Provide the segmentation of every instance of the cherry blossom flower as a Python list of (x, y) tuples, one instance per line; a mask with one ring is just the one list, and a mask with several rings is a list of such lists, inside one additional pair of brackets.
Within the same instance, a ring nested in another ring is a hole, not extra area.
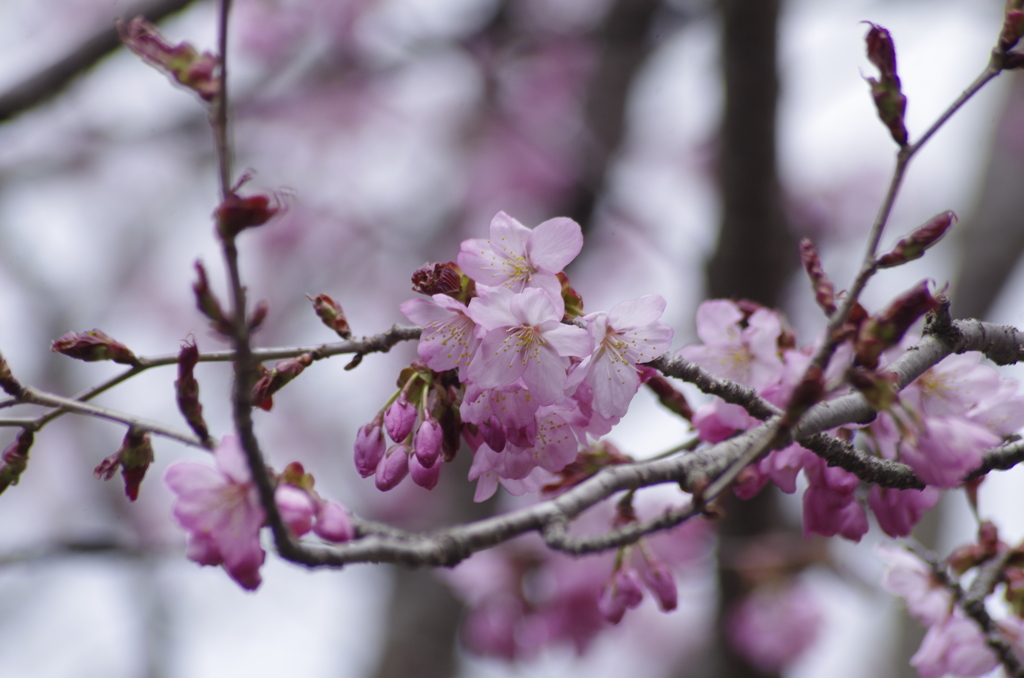
[(462, 242), (457, 262), (463, 273), (482, 286), (503, 286), (514, 292), (520, 292), (529, 287), (543, 289), (553, 296), (561, 296), (561, 285), (556, 275), (579, 254), (583, 243), (582, 229), (574, 220), (562, 217), (545, 221), (532, 230), (503, 212), (499, 212), (490, 223), (490, 240), (472, 239)]
[(883, 544), (876, 547), (876, 553), (887, 565), (881, 584), (882, 588), (888, 592), (904, 598), (908, 612), (924, 625), (934, 625), (947, 617), (952, 609), (952, 598), (950, 593), (935, 577), (927, 564), (904, 548)]
[(995, 653), (987, 644), (979, 626), (972, 620), (963, 616), (958, 609), (954, 614), (948, 615), (944, 620), (930, 628), (917, 651), (910, 661), (922, 678), (941, 678), (950, 674), (964, 678), (971, 678), (984, 675), (995, 669), (999, 662)]
[(188, 533), (188, 558), (203, 565), (222, 565), (231, 577), (247, 590), (255, 590), (261, 583), (259, 569), (266, 555), (260, 544), (259, 532), (264, 522), (265, 515), (243, 451), (236, 435), (225, 436), (214, 452), (215, 468), (201, 464), (184, 462), (171, 465), (164, 474), (164, 481), (177, 496), (172, 511), (176, 520)]
[(806, 455), (804, 463), (804, 470), (809, 484), (803, 496), (803, 526), (805, 535), (816, 534), (830, 537), (838, 534), (853, 541), (858, 541), (869, 529), (864, 509), (856, 499), (854, 493), (860, 481), (855, 475), (837, 467), (827, 467), (822, 459), (814, 455)]
[(763, 586), (756, 589), (739, 603), (730, 616), (728, 628), (730, 639), (737, 650), (751, 664), (766, 674), (776, 674), (796, 660), (815, 642), (823, 620), (818, 602), (809, 590), (797, 584), (782, 588)]
[(475, 335), (476, 323), (467, 315), (467, 307), (462, 303), (443, 294), (436, 294), (430, 299), (412, 299), (401, 304), (400, 309), (410, 320), (423, 328), (418, 347), (419, 356), (429, 368), (440, 372), (458, 367), (460, 380), (466, 381), (468, 367), (480, 341)]
[(919, 521), (923, 513), (936, 505), (940, 492), (935, 487), (927, 487), (922, 490), (899, 490), (872, 486), (868, 502), (875, 515), (882, 530), (891, 537), (902, 537), (909, 536), (912, 529)]
[(767, 309), (758, 309), (746, 320), (746, 328), (741, 325), (745, 315), (734, 302), (726, 300), (713, 300), (702, 303), (697, 312), (697, 334), (704, 344), (687, 346), (679, 351), (680, 356), (703, 367), (716, 376), (723, 377), (758, 390), (762, 389), (781, 378), (783, 363), (779, 355), (778, 340), (782, 332), (781, 321), (775, 313)]
[(586, 358), (578, 369), (587, 371), (587, 379), (593, 391), (592, 407), (603, 417), (623, 416), (641, 383), (635, 365), (655, 359), (669, 348), (673, 334), (672, 329), (658, 320), (665, 310), (665, 299), (656, 295), (645, 295), (636, 300), (619, 303), (609, 311), (587, 315), (588, 330), (594, 343), (594, 352)]
[(469, 369), (469, 379), (481, 388), (500, 388), (508, 386), (520, 379), (540, 405), (556, 403), (564, 398), (568, 355), (582, 357), (590, 353), (591, 341), (585, 329), (561, 323), (563, 304), (560, 296), (553, 298), (541, 290), (528, 288), (515, 295), (501, 290), (474, 298), (469, 305), (470, 316), (486, 331)]

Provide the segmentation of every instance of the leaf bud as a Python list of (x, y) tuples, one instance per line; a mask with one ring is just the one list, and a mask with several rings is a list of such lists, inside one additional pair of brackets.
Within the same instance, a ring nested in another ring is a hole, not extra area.
[(895, 50), (890, 34), (886, 29), (874, 24), (869, 24), (871, 28), (866, 38), (868, 59), (878, 68), (881, 75), (880, 79), (868, 78), (873, 98), (880, 118), (890, 131), (893, 138), (901, 147), (907, 144), (908, 137), (904, 122), (904, 117), (907, 101), (901, 90), (901, 83), (897, 74)]
[(116, 22), (117, 31), (123, 44), (149, 64), (169, 75), (182, 85), (196, 92), (202, 100), (211, 102), (221, 92), (221, 79), (215, 75), (217, 68), (217, 57), (209, 52), (200, 53), (191, 45), (185, 42), (173, 47), (159, 34), (154, 25), (140, 15), (127, 22), (121, 21)]
[(570, 320), (584, 315), (584, 303), (582, 297), (575, 289), (571, 287), (568, 276), (563, 272), (555, 274), (561, 285), (561, 294), (564, 304), (564, 313), (563, 320)]
[(12, 396), (19, 397), (23, 390), (23, 386), (20, 383), (13, 375), (6, 361), (0, 353), (0, 389)]
[(818, 252), (812, 242), (807, 238), (803, 238), (799, 244), (800, 257), (805, 270), (811, 281), (816, 301), (829, 317), (836, 311), (835, 294), (834, 287), (823, 270)]
[(34, 433), (28, 429), (22, 429), (17, 435), (14, 441), (0, 453), (0, 493), (4, 492), (10, 485), (17, 485), (21, 475), (27, 467), (29, 456), (29, 451), (34, 439)]
[(57, 339), (52, 343), (51, 350), (83, 361), (101, 361), (110, 360), (117, 363), (132, 365), (137, 364), (137, 358), (126, 346), (118, 342), (98, 329), (94, 329), (83, 333), (70, 332)]
[(249, 328), (251, 332), (259, 328), (265, 320), (269, 312), (270, 308), (269, 302), (266, 300), (259, 300), (255, 305), (249, 320)]
[(272, 396), (285, 385), (294, 379), (313, 363), (313, 355), (306, 353), (295, 358), (283, 360), (277, 363), (273, 369), (262, 375), (253, 388), (252, 398), (255, 406), (269, 412), (273, 406)]
[(245, 229), (263, 225), (277, 214), (281, 209), (281, 201), (275, 194), (272, 204), (270, 196), (259, 194), (243, 197), (232, 191), (227, 197), (216, 209), (214, 213), (218, 232), (223, 240), (231, 240)]
[(876, 264), (878, 268), (888, 268), (900, 265), (919, 258), (923, 255), (926, 250), (941, 240), (952, 224), (957, 221), (957, 217), (953, 211), (946, 211), (937, 215), (914, 231), (911, 235), (897, 242), (892, 251), (878, 258)]
[(197, 279), (193, 286), (198, 308), (207, 318), (211, 320), (211, 325), (215, 331), (229, 336), (233, 333), (231, 324), (215, 296), (210, 288), (205, 268), (201, 261), (196, 260), (195, 265)]
[(656, 394), (661, 405), (686, 420), (691, 421), (694, 413), (684, 394), (677, 390), (667, 379), (660, 375), (652, 368), (640, 366), (641, 373), (649, 376), (642, 382)]
[(348, 322), (341, 305), (336, 302), (329, 296), (325, 294), (320, 294), (315, 298), (307, 296), (312, 302), (314, 311), (326, 326), (336, 332), (341, 338), (346, 340), (351, 339), (352, 333)]
[(125, 483), (125, 493), (130, 501), (135, 501), (138, 497), (141, 483), (149, 466), (154, 460), (154, 454), (149, 434), (132, 428), (127, 433), (118, 451), (113, 455), (103, 460), (94, 470), (94, 476), (98, 479), (110, 480), (115, 472), (119, 467)]
[(192, 430), (205, 442), (209, 440), (209, 432), (202, 413), (203, 408), (199, 400), (199, 385), (194, 376), (194, 369), (199, 359), (199, 351), (194, 341), (186, 341), (179, 352), (178, 361), (178, 378), (175, 382), (176, 398), (179, 409)]
[(930, 294), (927, 281), (922, 281), (919, 285), (899, 297), (884, 311), (879, 315), (870, 317), (861, 324), (855, 343), (855, 364), (873, 369), (877, 367), (879, 357), (883, 351), (899, 342), (909, 327), (924, 314), (938, 307), (938, 301)]

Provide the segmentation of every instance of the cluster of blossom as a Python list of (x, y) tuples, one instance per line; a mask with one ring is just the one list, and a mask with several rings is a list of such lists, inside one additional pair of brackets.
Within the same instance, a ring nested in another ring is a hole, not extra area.
[[(188, 533), (188, 558), (202, 565), (220, 565), (244, 588), (254, 591), (261, 583), (260, 568), (265, 558), (265, 552), (260, 544), (260, 532), (265, 523), (265, 514), (244, 452), (236, 435), (224, 437), (214, 452), (215, 468), (202, 464), (182, 462), (169, 465), (164, 477), (165, 482), (177, 496), (173, 508), (173, 516)], [(313, 478), (296, 462), (292, 462), (277, 479), (275, 501), (285, 524), (296, 537), (312, 532), (326, 541), (342, 543), (355, 535), (347, 513), (339, 504), (323, 500), (313, 489)]]
[[(544, 480), (576, 460), (581, 445), (608, 432), (625, 413), (642, 380), (637, 365), (655, 359), (669, 348), (673, 330), (659, 321), (666, 304), (660, 296), (650, 295), (616, 305), (610, 311), (582, 315), (582, 302), (562, 271), (581, 250), (583, 239), (579, 225), (567, 218), (554, 218), (530, 230), (503, 212), (490, 222), (490, 240), (474, 239), (463, 241), (457, 263), (428, 265), (414, 275), (415, 289), (431, 297), (404, 302), (400, 310), (423, 329), (418, 351), (422, 364), (414, 364), (400, 378), (399, 391), (374, 419), (359, 431), (355, 446), (356, 467), (363, 476), (374, 475), (379, 489), (393, 489), (409, 472), (417, 484), (432, 489), (440, 472), (439, 457), (453, 457), (461, 435), (475, 455), (469, 479), (478, 480), (476, 500), (489, 498), (500, 483), (515, 496), (539, 490)], [(394, 444), (387, 445), (384, 428)]]
[[(831, 433), (864, 445), (881, 456), (908, 464), (927, 486), (924, 490), (899, 490), (872, 486), (866, 501), (884, 532), (894, 537), (907, 536), (922, 514), (938, 501), (938, 489), (958, 486), (969, 472), (981, 464), (982, 454), (1024, 425), (1024, 398), (1017, 396), (1017, 382), (1001, 378), (995, 369), (982, 363), (980, 353), (949, 356), (915, 380), (886, 406), (871, 424), (858, 430), (843, 428)], [(754, 389), (766, 401), (784, 408), (811, 360), (811, 347), (796, 350), (794, 339), (778, 313), (747, 302), (716, 300), (703, 303), (697, 314), (697, 333), (704, 344), (684, 347), (679, 355), (715, 374)], [(828, 467), (821, 458), (796, 443), (768, 455), (742, 472), (733, 490), (743, 499), (753, 496), (770, 480), (786, 493), (795, 492), (797, 476), (802, 469), (808, 484), (803, 497), (804, 534), (839, 535), (857, 542), (868, 530), (867, 514), (858, 491), (861, 482), (854, 474), (837, 467)], [(716, 443), (759, 423), (744, 408), (715, 399), (694, 413), (693, 423), (703, 441)], [(827, 397), (843, 394), (857, 347), (847, 341), (837, 351), (823, 377)], [(887, 354), (880, 355), (882, 366)]]
[[(1024, 620), (1021, 615), (1023, 569), (1021, 545), (1013, 549), (999, 540), (995, 527), (987, 521), (980, 526), (978, 543), (959, 548), (944, 563), (931, 566), (907, 550), (895, 546), (881, 545), (877, 551), (886, 564), (882, 585), (885, 590), (903, 598), (909, 614), (929, 628), (911, 662), (922, 678), (938, 678), (949, 675), (970, 678), (987, 674), (997, 667), (1000, 659), (987, 641), (977, 620), (968, 615), (954, 591), (957, 578), (968, 571), (991, 562), (1000, 555), (1004, 558), (999, 576), (992, 577), (992, 585), (1005, 581), (1004, 597), (1013, 613), (992, 621), (994, 628), (1018, 657), (1024, 656)], [(990, 589), (981, 592), (986, 595), (992, 593)]]

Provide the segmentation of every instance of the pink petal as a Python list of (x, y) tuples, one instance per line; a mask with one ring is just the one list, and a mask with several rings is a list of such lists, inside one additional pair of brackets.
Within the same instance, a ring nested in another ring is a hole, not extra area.
[(527, 254), (534, 267), (553, 273), (558, 273), (580, 253), (583, 243), (582, 229), (574, 220), (564, 217), (559, 217), (541, 223), (532, 232), (527, 243)]
[(702, 303), (698, 309), (696, 319), (698, 337), (708, 346), (729, 347), (739, 346), (741, 340), (739, 324), (743, 318), (743, 314), (733, 302), (725, 300), (713, 300)]
[(644, 327), (658, 321), (661, 317), (666, 307), (666, 301), (659, 295), (644, 295), (637, 299), (629, 301), (621, 302), (613, 307), (608, 313), (608, 324), (620, 332)]
[(231, 434), (223, 437), (221, 443), (214, 451), (215, 464), (220, 471), (237, 483), (244, 484), (251, 482), (251, 472), (238, 435)]

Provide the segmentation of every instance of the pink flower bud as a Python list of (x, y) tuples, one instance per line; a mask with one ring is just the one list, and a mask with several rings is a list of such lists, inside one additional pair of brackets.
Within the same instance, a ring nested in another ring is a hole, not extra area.
[(479, 425), (479, 431), (484, 440), (493, 451), (498, 452), (503, 451), (506, 443), (506, 430), (493, 416)]
[(403, 442), (409, 435), (416, 421), (417, 415), (416, 407), (408, 402), (403, 392), (385, 411), (384, 423), (390, 438), (396, 443)]
[(836, 311), (834, 287), (823, 270), (817, 250), (809, 239), (805, 238), (800, 241), (799, 247), (801, 260), (807, 274), (811, 281), (816, 301), (829, 317)]
[(649, 566), (642, 574), (644, 584), (655, 598), (660, 609), (665, 613), (676, 609), (678, 602), (678, 596), (677, 587), (671, 570), (662, 563), (656, 563)]
[(321, 506), (313, 530), (316, 535), (327, 541), (336, 542), (342, 542), (350, 540), (355, 536), (355, 531), (344, 508), (333, 502), (324, 502)]
[(414, 445), (415, 455), (422, 468), (432, 468), (440, 457), (443, 433), (440, 425), (435, 419), (428, 417), (421, 424), (414, 439)]
[(616, 571), (611, 579), (602, 590), (598, 603), (599, 609), (604, 617), (611, 623), (616, 624), (620, 622), (626, 610), (636, 608), (642, 600), (643, 595), (639, 580), (635, 570), (627, 567)]
[(386, 445), (379, 419), (359, 429), (355, 443), (354, 452), (354, 460), (358, 473), (364, 478), (374, 474), (379, 463), (384, 456)]
[(52, 343), (51, 350), (83, 361), (101, 361), (110, 360), (118, 363), (132, 365), (136, 364), (137, 360), (133, 353), (125, 346), (98, 329), (94, 329), (83, 333), (69, 332)]
[(348, 322), (341, 305), (336, 302), (326, 294), (321, 294), (314, 298), (310, 298), (313, 304), (313, 310), (326, 326), (333, 330), (343, 339), (348, 340), (353, 336)]
[(377, 466), (375, 477), (375, 484), (380, 491), (387, 491), (397, 486), (409, 472), (409, 450), (407, 446), (401, 445), (393, 445), (386, 453)]
[(275, 500), (282, 519), (292, 533), (297, 537), (308, 533), (313, 526), (315, 508), (313, 502), (308, 493), (303, 490), (288, 484), (279, 484), (275, 491)]
[(417, 455), (412, 455), (409, 460), (409, 469), (411, 477), (416, 484), (428, 490), (432, 490), (438, 483), (440, 476), (442, 464), (437, 462), (430, 467), (425, 467), (421, 464)]

